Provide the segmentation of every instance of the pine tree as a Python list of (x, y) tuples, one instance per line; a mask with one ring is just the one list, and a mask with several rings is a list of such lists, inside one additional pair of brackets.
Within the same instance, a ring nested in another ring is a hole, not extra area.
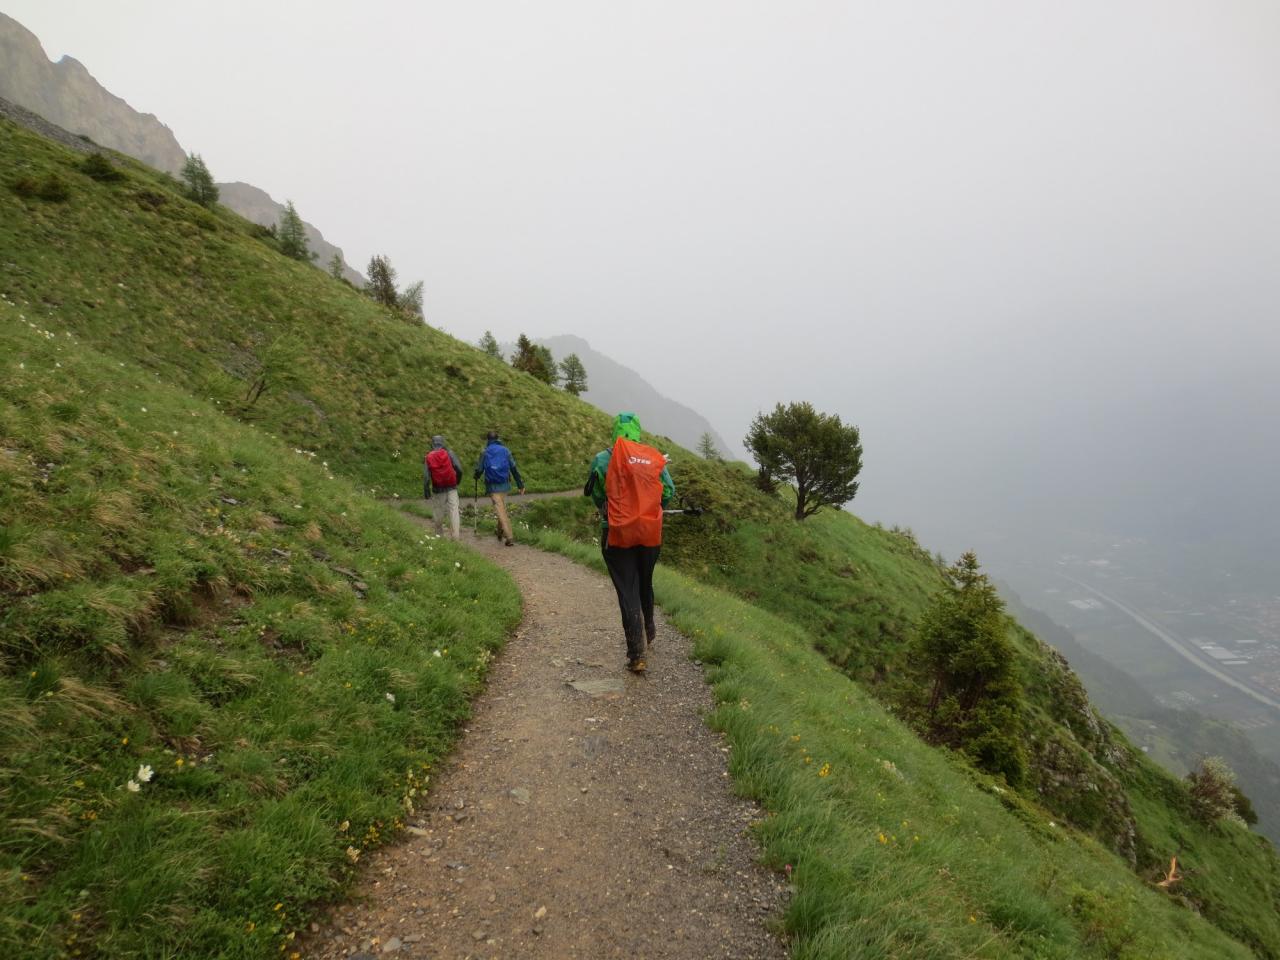
[(368, 264), (365, 292), (375, 301), (389, 307), (394, 308), (398, 305), (399, 299), (396, 287), (396, 272), (387, 257), (380, 255), (374, 255)]
[(503, 359), (498, 342), (490, 330), (486, 330), (478, 343), (479, 348), (487, 355), (499, 360)]
[(200, 155), (191, 153), (186, 161), (181, 172), (181, 177), (185, 184), (187, 196), (202, 206), (213, 208), (219, 197), (219, 191), (208, 168)]
[(312, 261), (317, 255), (310, 251), (304, 225), (292, 201), (288, 200), (281, 216), (277, 233), (281, 251), (287, 256), (302, 261)]
[(697, 449), (698, 454), (704, 459), (713, 461), (722, 459), (715, 445), (712, 435), (708, 432), (704, 432), (700, 437), (698, 442)]
[(344, 278), (345, 265), (340, 254), (335, 252), (329, 262), (328, 267), (329, 274), (336, 279), (340, 280)]
[(557, 385), (560, 380), (560, 370), (554, 359), (551, 351), (546, 346), (538, 345), (535, 349), (539, 363), (534, 373), (535, 377), (551, 386)]
[(996, 588), (980, 569), (975, 553), (967, 552), (946, 572), (947, 586), (933, 601), (919, 622), (915, 656), (930, 678), (929, 700), (925, 706), (927, 731), (931, 740), (963, 751), (979, 767), (993, 774), (1003, 774), (1010, 785), (1018, 786), (1026, 774), (1027, 756), (1020, 737), (1025, 709), (1023, 689), (1017, 675), (1015, 650), (1007, 636), (1008, 626)]
[(752, 453), (760, 467), (762, 480), (792, 483), (796, 494), (795, 520), (802, 521), (824, 506), (840, 506), (855, 497), (859, 485), (856, 479), (861, 469), (862, 448), (857, 427), (843, 425), (838, 415), (818, 413), (808, 401), (786, 405), (777, 404), (773, 413), (757, 415), (743, 444)]
[(560, 369), (563, 375), (565, 390), (573, 395), (578, 396), (587, 390), (587, 374), (585, 368), (576, 353), (571, 353), (560, 364)]
[(511, 366), (515, 369), (530, 373), (536, 368), (538, 361), (533, 344), (525, 334), (521, 333), (517, 339), (515, 352), (511, 358)]

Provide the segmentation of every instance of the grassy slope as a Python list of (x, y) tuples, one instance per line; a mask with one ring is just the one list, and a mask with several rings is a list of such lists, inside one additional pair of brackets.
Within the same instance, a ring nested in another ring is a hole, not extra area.
[[(380, 491), (420, 495), (419, 463), (433, 433), (444, 433), (466, 463), (478, 457), (485, 431), (498, 427), (509, 439), (531, 490), (559, 489), (580, 484), (586, 458), (608, 434), (608, 417), (562, 391), (549, 391), (529, 377), (430, 327), (409, 325), (313, 267), (283, 258), (261, 238), (261, 230), (221, 208), (210, 213), (181, 198), (164, 177), (121, 159), (129, 178), (115, 185), (96, 182), (77, 171), (80, 156), (0, 120), (0, 170), (8, 171), (0, 188), (0, 291), (16, 302), (27, 301), (42, 324), (70, 331), (114, 356), (135, 361), (225, 408), (241, 408), (249, 385), (264, 366), (269, 370), (269, 387), (246, 417)], [(43, 177), (54, 171), (72, 188), (65, 204), (21, 199), (7, 187), (20, 176)]]
[[(786, 518), (786, 504), (770, 505), (747, 487), (744, 476), (681, 456), (672, 463), (676, 484), (717, 509), (700, 521), (672, 521), (663, 558), (706, 584), (725, 589), (802, 630), (806, 641), (886, 704), (898, 704), (911, 685), (908, 643), (914, 620), (940, 582), (935, 562), (908, 534), (868, 526), (846, 512), (828, 511), (798, 525)], [(1192, 816), (1183, 784), (1130, 747), (1121, 735), (1095, 715), (1077, 678), (1031, 634), (1014, 624), (1010, 635), (1018, 649), (1029, 703), (1028, 742), (1041, 767), (1022, 799), (1048, 817), (1068, 822), (1136, 858), (1139, 876), (1154, 878), (1175, 852), (1181, 857), (1188, 874), (1182, 890), (1189, 902), (1266, 957), (1280, 957), (1280, 878), (1275, 854), (1263, 838), (1241, 831), (1202, 827)], [(592, 511), (582, 500), (532, 503), (521, 510), (536, 533), (548, 528), (585, 541), (596, 530)], [(718, 493), (707, 488), (713, 476), (722, 482)], [(1243, 875), (1257, 882), (1233, 885)], [(1132, 821), (1137, 835), (1126, 833)]]
[[(137, 358), (145, 368), (308, 449), (368, 486), (412, 495), (418, 488), (417, 458), (427, 436), (443, 429), (465, 457), (468, 439), (495, 424), (517, 439), (516, 450), (534, 489), (576, 485), (607, 427), (607, 417), (561, 393), (549, 391), (434, 330), (412, 329), (312, 268), (282, 259), (247, 224), (224, 212), (207, 213), (178, 198), (162, 178), (132, 167), (127, 182), (103, 186), (76, 173), (74, 156), (0, 122), (0, 157), (16, 175), (59, 172), (72, 186), (69, 202), (53, 205), (0, 192), (0, 290), (37, 313), (42, 326), (71, 331), (118, 357)], [(937, 570), (912, 539), (834, 514), (796, 528), (734, 468), (710, 465), (673, 449), (681, 489), (716, 510), (700, 526), (673, 527), (665, 555), (709, 582), (725, 585), (787, 620), (789, 643), (815, 643), (849, 674), (887, 690), (898, 673), (911, 621), (937, 582)], [(1227, 865), (1261, 879), (1258, 891), (1238, 906), (1242, 915), (1274, 913), (1273, 860), (1249, 861), (1246, 837), (1241, 856)], [(1217, 842), (1188, 828), (1180, 811), (1169, 815), (1173, 828), (1150, 845), (1153, 857), (1175, 831), (1207, 845)], [(595, 526), (577, 505), (539, 505), (568, 513), (557, 518), (589, 536)], [(245, 390), (266, 364), (269, 388), (261, 402), (246, 410)], [(1019, 633), (1030, 675), (1043, 662), (1033, 638)], [(1273, 956), (1275, 939), (1262, 920), (1257, 938)], [(1168, 779), (1152, 774), (1159, 789), (1177, 791)]]
[[(252, 957), (277, 954), (317, 899), (335, 895), (351, 871), (348, 855), (387, 834), (448, 744), (491, 655), (519, 616), (519, 595), (506, 575), (462, 550), (431, 541), (309, 459), (176, 390), (159, 385), (154, 375), (26, 323), (23, 307), (0, 302), (0, 725), (0, 954), (13, 957), (94, 956)], [(136, 794), (125, 789), (143, 763), (156, 773)]]
[[(793, 624), (673, 570), (659, 567), (657, 598), (677, 626), (694, 637), (719, 704), (711, 718), (733, 744), (730, 768), (741, 790), (760, 800), (771, 814), (758, 833), (768, 862), (779, 870), (791, 865), (796, 891), (785, 920), (796, 958), (894, 957), (914, 960), (991, 957), (1224, 958), (1250, 956), (1249, 950), (1137, 877), (1115, 855), (945, 754), (924, 746), (905, 726), (813, 650), (808, 636)], [(602, 566), (596, 549), (552, 530), (533, 529), (533, 540), (591, 565)], [(1247, 846), (1257, 840), (1233, 827), (1231, 842)]]

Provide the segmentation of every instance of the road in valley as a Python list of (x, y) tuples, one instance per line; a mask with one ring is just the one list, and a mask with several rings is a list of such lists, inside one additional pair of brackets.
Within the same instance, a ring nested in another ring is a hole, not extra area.
[(1198, 668), (1255, 700), (1280, 711), (1280, 699), (1249, 683), (1232, 676), (1203, 658), (1198, 649), (1190, 642), (1176, 636), (1154, 622), (1140, 611), (1082, 581), (1063, 574), (1064, 578), (1118, 609)]

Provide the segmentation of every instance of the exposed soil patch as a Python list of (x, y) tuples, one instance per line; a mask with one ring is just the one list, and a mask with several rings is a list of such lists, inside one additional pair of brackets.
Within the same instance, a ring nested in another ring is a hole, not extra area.
[(464, 531), (464, 540), (512, 572), (524, 595), (525, 619), (494, 667), (457, 751), (433, 779), (430, 797), (404, 841), (373, 856), (352, 904), (335, 908), (327, 927), (311, 937), (305, 955), (332, 958), (368, 954), (455, 960), (463, 958), (782, 958), (787, 952), (766, 924), (782, 910), (784, 883), (757, 866), (748, 828), (761, 812), (732, 794), (725, 762), (728, 747), (700, 719), (712, 701), (684, 638), (661, 619), (646, 678), (628, 675), (615, 596), (608, 579), (561, 557), (522, 547), (507, 548)]

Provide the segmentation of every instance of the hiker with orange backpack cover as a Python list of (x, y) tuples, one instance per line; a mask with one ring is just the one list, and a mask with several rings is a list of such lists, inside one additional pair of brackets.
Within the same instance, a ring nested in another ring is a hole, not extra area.
[(584, 490), (600, 511), (602, 523), (601, 551), (617, 594), (626, 643), (628, 669), (641, 674), (646, 671), (645, 651), (655, 638), (653, 575), (662, 542), (663, 509), (676, 495), (663, 453), (640, 442), (641, 428), (635, 413), (621, 412), (613, 423), (614, 447), (600, 451), (593, 460)]
[(456, 455), (448, 449), (443, 436), (436, 435), (431, 438), (432, 448), (424, 458), (424, 498), (430, 498), (432, 505), (432, 516), (437, 535), (443, 535), (446, 514), (448, 518), (451, 539), (456, 540), (460, 539), (460, 518), (458, 486), (462, 476), (462, 467)]

